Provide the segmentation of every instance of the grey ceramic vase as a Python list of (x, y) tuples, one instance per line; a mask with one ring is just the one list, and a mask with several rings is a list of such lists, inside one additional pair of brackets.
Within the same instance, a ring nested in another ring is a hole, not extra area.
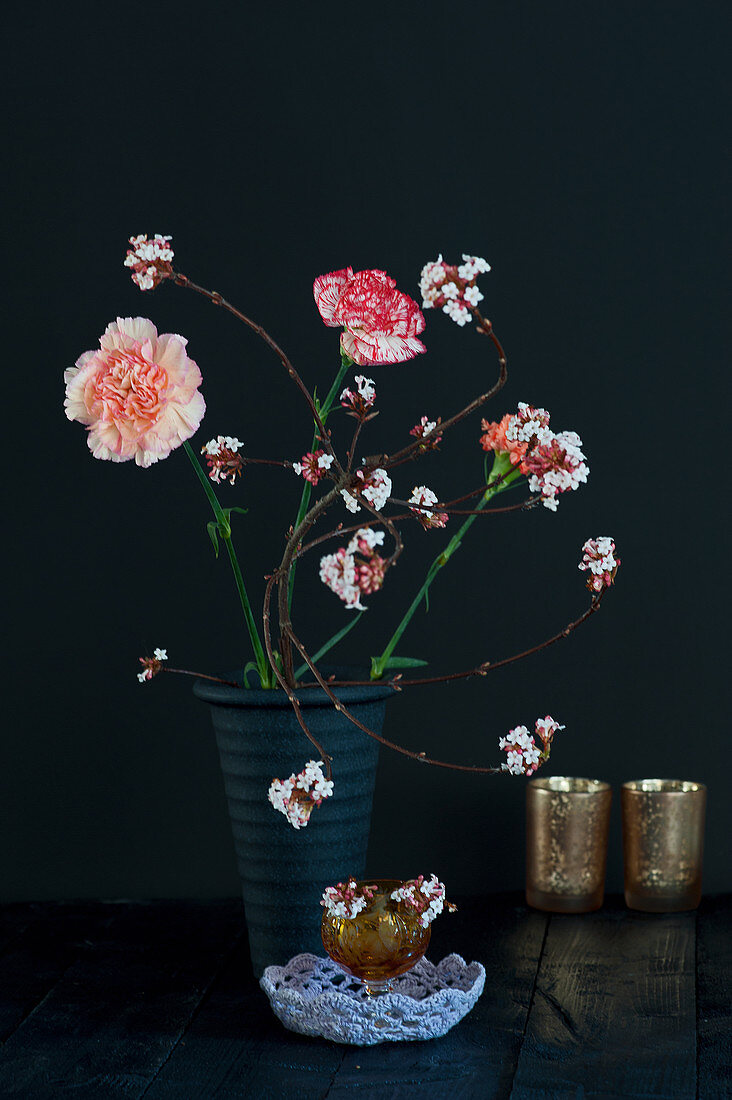
[[(268, 800), (268, 788), (274, 776), (284, 780), (318, 755), (298, 724), (287, 697), (281, 690), (239, 689), (198, 679), (193, 686), (194, 695), (209, 703), (219, 751), (241, 883), (254, 974), (259, 978), (267, 965), (283, 965), (293, 956), (306, 951), (322, 955), (320, 899), (325, 888), (349, 876), (364, 876), (379, 746), (334, 708), (320, 687), (304, 688), (297, 692), (308, 728), (333, 759), (334, 794), (313, 811), (307, 826), (296, 831)], [(384, 683), (335, 689), (338, 698), (366, 725), (378, 733), (382, 729), (386, 700), (394, 691)], [(241, 679), (241, 674), (233, 673), (226, 678)]]

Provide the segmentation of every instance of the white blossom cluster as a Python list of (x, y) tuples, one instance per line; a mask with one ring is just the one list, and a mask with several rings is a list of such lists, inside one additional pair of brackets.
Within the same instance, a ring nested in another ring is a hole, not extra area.
[[(380, 558), (375, 553), (376, 547), (383, 544), (385, 536), (383, 531), (375, 531), (370, 528), (360, 528), (345, 548), (341, 548), (334, 554), (326, 555), (321, 559), (319, 573), (321, 581), (335, 593), (346, 605), (347, 609), (362, 611), (368, 609), (359, 601), (363, 591), (374, 591), (374, 570), (369, 568), (369, 557), (378, 565), (382, 564)], [(359, 563), (356, 558), (358, 552), (367, 559)]]
[(436, 504), (439, 498), (431, 489), (423, 485), (414, 487), (408, 501), (409, 506), (417, 505), (422, 507), (410, 507), (425, 528), (438, 527), (445, 527), (448, 519), (448, 514), (433, 511), (430, 506)]
[(132, 249), (128, 250), (124, 263), (126, 267), (133, 269), (132, 280), (142, 290), (151, 290), (160, 282), (161, 276), (158, 264), (169, 266), (174, 256), (173, 250), (168, 244), (172, 237), (155, 234), (152, 240), (148, 240), (147, 234), (129, 238)]
[(540, 444), (525, 457), (524, 463), (530, 472), (529, 487), (532, 492), (542, 493), (542, 505), (553, 511), (557, 510), (559, 493), (577, 489), (581, 483), (586, 483), (589, 472), (586, 458), (581, 449), (582, 441), (577, 433), (572, 431), (567, 431), (557, 434), (549, 433)]
[(478, 288), (475, 281), (478, 275), (490, 271), (490, 265), (480, 257), (462, 254), (463, 264), (455, 266), (444, 263), (441, 253), (437, 260), (429, 262), (422, 270), (420, 280), (420, 290), (423, 301), (423, 308), (440, 308), (461, 327), (472, 320), (471, 307), (475, 308), (484, 297)]
[(293, 774), (286, 780), (273, 779), (268, 792), (269, 800), (275, 809), (284, 814), (295, 830), (306, 826), (313, 808), (320, 805), (323, 800), (333, 795), (334, 784), (331, 780), (327, 780), (322, 770), (324, 762), (310, 760), (299, 774)]
[(390, 894), (392, 900), (407, 902), (412, 907), (421, 911), (420, 922), (426, 928), (444, 909), (445, 887), (433, 873), (428, 882), (421, 874), (417, 880), (406, 883)]
[(354, 919), (359, 913), (365, 909), (368, 903), (366, 898), (362, 895), (356, 895), (357, 883), (353, 880), (349, 880), (345, 889), (337, 887), (327, 887), (320, 903), (332, 916), (344, 919)]
[(334, 461), (334, 456), (326, 454), (318, 454), (314, 453), (303, 457), (316, 460), (311, 463), (292, 462), (292, 470), (298, 475), (302, 474), (304, 470), (308, 470), (312, 464), (317, 470), (328, 470)]
[(341, 404), (348, 407), (352, 407), (360, 405), (365, 409), (373, 406), (375, 399), (375, 385), (374, 380), (362, 375), (356, 375), (354, 379), (357, 387), (357, 391), (356, 395), (350, 388), (345, 388), (342, 392), (340, 398)]
[(550, 415), (548, 411), (542, 408), (537, 408), (523, 402), (518, 402), (518, 413), (512, 417), (506, 429), (506, 439), (516, 442), (529, 443), (533, 440), (540, 443), (548, 441), (551, 436), (548, 427), (550, 420)]
[(616, 548), (612, 537), (598, 537), (600, 538), (587, 540), (583, 546), (583, 558), (578, 568), (583, 571), (589, 571), (591, 575), (588, 579), (588, 586), (591, 591), (600, 591), (603, 587), (611, 585), (620, 560), (615, 557)]
[(202, 452), (212, 456), (220, 455), (224, 447), (235, 454), (244, 444), (235, 437), (224, 436), (220, 435), (206, 443), (202, 449)]
[[(392, 482), (385, 469), (377, 468), (366, 477), (363, 472), (359, 470), (356, 476), (362, 480), (363, 484), (360, 491), (365, 500), (369, 503), (378, 511), (382, 509), (389, 498), (392, 488)], [(341, 490), (345, 505), (350, 512), (355, 513), (359, 511), (360, 507), (356, 498), (346, 490)]]
[(153, 654), (153, 658), (139, 658), (140, 662), (143, 666), (143, 671), (137, 674), (137, 679), (141, 683), (151, 680), (160, 670), (161, 663), (168, 659), (166, 649), (159, 648), (155, 648)]
[(539, 764), (541, 753), (528, 729), (524, 726), (520, 725), (511, 730), (507, 736), (499, 739), (499, 748), (507, 752), (507, 761), (501, 766), (503, 770), (515, 775), (523, 774), (530, 775), (535, 771)]

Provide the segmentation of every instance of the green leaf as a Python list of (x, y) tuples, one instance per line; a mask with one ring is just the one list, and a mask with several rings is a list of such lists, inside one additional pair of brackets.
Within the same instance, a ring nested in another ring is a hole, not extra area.
[(417, 669), (421, 667), (425, 664), (429, 664), (429, 661), (424, 661), (417, 657), (390, 657), (384, 665), (384, 669)]
[(243, 681), (245, 689), (251, 689), (248, 681), (248, 676), (249, 672), (253, 670), (256, 672), (258, 672), (257, 664), (253, 661), (249, 661), (245, 666), (243, 676)]
[(215, 520), (207, 523), (207, 530), (211, 539), (214, 549), (216, 558), (218, 558), (219, 553), (218, 534), (218, 524)]
[[(360, 619), (364, 612), (358, 612), (347, 625), (335, 634), (315, 653), (311, 659), (314, 665), (319, 660), (344, 637), (349, 633)], [(300, 666), (295, 672), (295, 678), (299, 680), (308, 670), (309, 666), (305, 663)]]

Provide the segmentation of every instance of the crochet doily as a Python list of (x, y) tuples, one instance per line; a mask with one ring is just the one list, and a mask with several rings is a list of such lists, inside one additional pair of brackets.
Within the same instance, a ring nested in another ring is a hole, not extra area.
[(363, 1046), (391, 1041), (432, 1039), (444, 1035), (472, 1009), (484, 988), (485, 969), (478, 961), (467, 964), (461, 956), (452, 953), (436, 965), (423, 958), (409, 972), (394, 979), (392, 992), (369, 997), (361, 983), (346, 973), (330, 958), (300, 953), (283, 967), (269, 966), (260, 981), (276, 1016), (288, 1029), (310, 1036), (319, 1036), (337, 1042)]

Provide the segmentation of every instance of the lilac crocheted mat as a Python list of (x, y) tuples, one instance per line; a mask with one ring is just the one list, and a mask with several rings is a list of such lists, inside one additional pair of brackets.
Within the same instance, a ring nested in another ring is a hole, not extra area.
[(368, 996), (361, 983), (352, 978), (330, 959), (302, 953), (291, 959), (284, 967), (269, 966), (260, 980), (260, 986), (268, 996), (273, 1011), (286, 1028), (305, 1035), (322, 1037), (337, 1042), (363, 1046), (390, 1041), (425, 1040), (443, 1036), (472, 1009), (484, 988), (485, 969), (478, 961), (467, 964), (461, 956), (452, 953), (436, 965), (423, 958), (407, 973), (395, 979), (392, 992), (373, 997)]

